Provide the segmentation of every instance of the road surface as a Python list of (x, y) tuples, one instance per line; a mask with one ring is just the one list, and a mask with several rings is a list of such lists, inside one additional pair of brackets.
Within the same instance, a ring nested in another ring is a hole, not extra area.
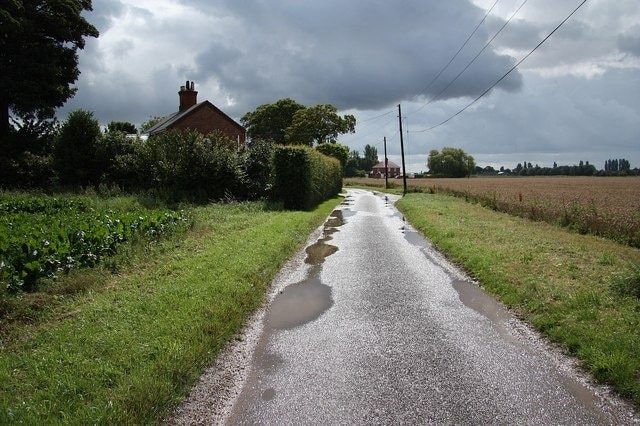
[(270, 425), (389, 424), (550, 425), (639, 424), (633, 410), (577, 373), (571, 361), (552, 348), (449, 263), (407, 224), (385, 195), (350, 189), (344, 203), (330, 216), (319, 239), (307, 248), (303, 260), (295, 270), (286, 273), (261, 321), (246, 369), (241, 369), (242, 381), (232, 393), (226, 409), (214, 419), (193, 422), (222, 422), (229, 425), (260, 424)]

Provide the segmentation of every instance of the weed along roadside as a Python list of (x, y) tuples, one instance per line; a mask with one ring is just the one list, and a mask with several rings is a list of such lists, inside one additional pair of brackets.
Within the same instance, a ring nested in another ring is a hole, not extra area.
[(583, 367), (592, 373), (597, 380), (610, 385), (620, 394), (640, 406), (640, 250), (597, 237), (570, 232), (556, 226), (499, 213), (455, 197), (436, 194), (408, 194), (395, 204), (408, 220), (452, 260), (468, 271), (488, 292), (492, 293), (551, 340), (579, 359)]
[(214, 360), (219, 350), (239, 331), (248, 315), (262, 303), (272, 279), (289, 257), (299, 249), (312, 231), (321, 225), (341, 199), (334, 198), (309, 211), (292, 211), (270, 210), (260, 203), (215, 204), (194, 208), (195, 226), (184, 239), (172, 242), (170, 247), (139, 264), (135, 264), (118, 274), (107, 278), (102, 286), (67, 298), (58, 311), (34, 324), (27, 322), (13, 328), (10, 335), (0, 335), (0, 424), (158, 424), (186, 394), (205, 368)]

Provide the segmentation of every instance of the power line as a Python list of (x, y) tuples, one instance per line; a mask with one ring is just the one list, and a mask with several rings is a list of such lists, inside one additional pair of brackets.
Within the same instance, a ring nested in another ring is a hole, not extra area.
[(386, 112), (381, 114), (367, 119), (360, 122), (361, 123), (365, 123), (373, 120), (390, 114), (396, 111), (394, 110), (390, 110)]
[(450, 82), (433, 97), (426, 103), (414, 111), (412, 112), (415, 113), (419, 111), (436, 100), (467, 70), (486, 49), (493, 41), (504, 29), (516, 15), (527, 2), (529, 0), (524, 0), (520, 5), (511, 15), (505, 22), (497, 32), (490, 38), (480, 50), (466, 65)]
[[(480, 27), (485, 21), (500, 0), (495, 0), (495, 1), (488, 11), (485, 14), (479, 23), (475, 27), (457, 51), (443, 67), (439, 71), (435, 76), (428, 84), (420, 93), (425, 93), (442, 74), (451, 64), (464, 48), (476, 33)], [(391, 110), (376, 116), (367, 119), (360, 122), (359, 124), (361, 124), (374, 120), (395, 112), (395, 110)], [(418, 111), (431, 102), (430, 100), (428, 103), (424, 105), (414, 112)]]
[(460, 110), (445, 120), (435, 125), (428, 128), (416, 131), (412, 131), (412, 133), (419, 133), (429, 131), (441, 126), (452, 120), (454, 118), (459, 115), (473, 105), (488, 93), (492, 89), (503, 80), (543, 44), (567, 21), (588, 1), (584, 0), (541, 41), (528, 53), (522, 58), (501, 77), (470, 103)]
[[(351, 142), (356, 142), (361, 140), (369, 136), (374, 133), (379, 133), (380, 129), (386, 126), (395, 121), (395, 117), (391, 117), (383, 123), (377, 126), (371, 128), (363, 134), (362, 131), (358, 131), (357, 137), (351, 140)], [(389, 114), (396, 111), (391, 111), (373, 118), (376, 118), (380, 118)], [(361, 122), (362, 123), (373, 120), (372, 118)], [(356, 126), (359, 124), (357, 122)]]
[(487, 18), (499, 1), (500, 0), (496, 0), (491, 7), (485, 14), (481, 21), (477, 25), (457, 51), (451, 58), (446, 65), (443, 66), (437, 74), (420, 93), (424, 94), (431, 86), (442, 74), (451, 64), (460, 53)]

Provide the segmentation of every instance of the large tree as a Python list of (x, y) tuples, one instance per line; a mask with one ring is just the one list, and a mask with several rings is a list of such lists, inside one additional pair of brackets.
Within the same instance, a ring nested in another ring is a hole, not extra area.
[(289, 98), (284, 98), (272, 104), (264, 104), (257, 107), (255, 111), (246, 113), (240, 120), (247, 130), (248, 136), (255, 140), (270, 141), (280, 144), (286, 144), (286, 132), (288, 127), (292, 124), (294, 115), (296, 112), (306, 107)]
[(313, 146), (314, 143), (319, 144), (327, 142), (336, 142), (338, 135), (348, 133), (355, 133), (356, 118), (352, 115), (345, 115), (342, 117), (337, 114), (337, 108), (330, 104), (325, 104), (306, 108), (298, 111), (294, 114), (292, 124), (287, 128), (286, 137), (288, 143)]
[(369, 173), (375, 165), (378, 164), (378, 155), (377, 148), (368, 144), (364, 147), (364, 157), (362, 160), (362, 169)]
[(79, 75), (77, 50), (85, 48), (85, 37), (98, 37), (98, 31), (82, 16), (82, 12), (92, 10), (91, 0), (3, 0), (0, 9), (0, 143), (0, 150), (8, 139), (10, 125), (9, 120), (12, 114), (18, 117), (34, 115), (41, 117), (53, 117), (56, 109), (64, 104), (77, 90), (70, 85), (76, 81)]
[(440, 153), (438, 150), (431, 150), (427, 162), (427, 166), (432, 174), (442, 177), (451, 177), (455, 178), (469, 176), (475, 169), (476, 164), (474, 158), (459, 148), (444, 147)]

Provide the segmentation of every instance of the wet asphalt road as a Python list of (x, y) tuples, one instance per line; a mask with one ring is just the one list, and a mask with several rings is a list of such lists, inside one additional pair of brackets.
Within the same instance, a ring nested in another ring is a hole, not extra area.
[(266, 314), (263, 333), (255, 350), (251, 371), (227, 419), (226, 424), (296, 424), (315, 425), (338, 424), (541, 424), (601, 425), (634, 423), (634, 418), (584, 382), (557, 352), (548, 350), (540, 339), (450, 265), (404, 222), (402, 217), (384, 197), (360, 190), (350, 190), (344, 203), (330, 216), (320, 240), (308, 248), (304, 267), (291, 276), (292, 280), (273, 301)]

